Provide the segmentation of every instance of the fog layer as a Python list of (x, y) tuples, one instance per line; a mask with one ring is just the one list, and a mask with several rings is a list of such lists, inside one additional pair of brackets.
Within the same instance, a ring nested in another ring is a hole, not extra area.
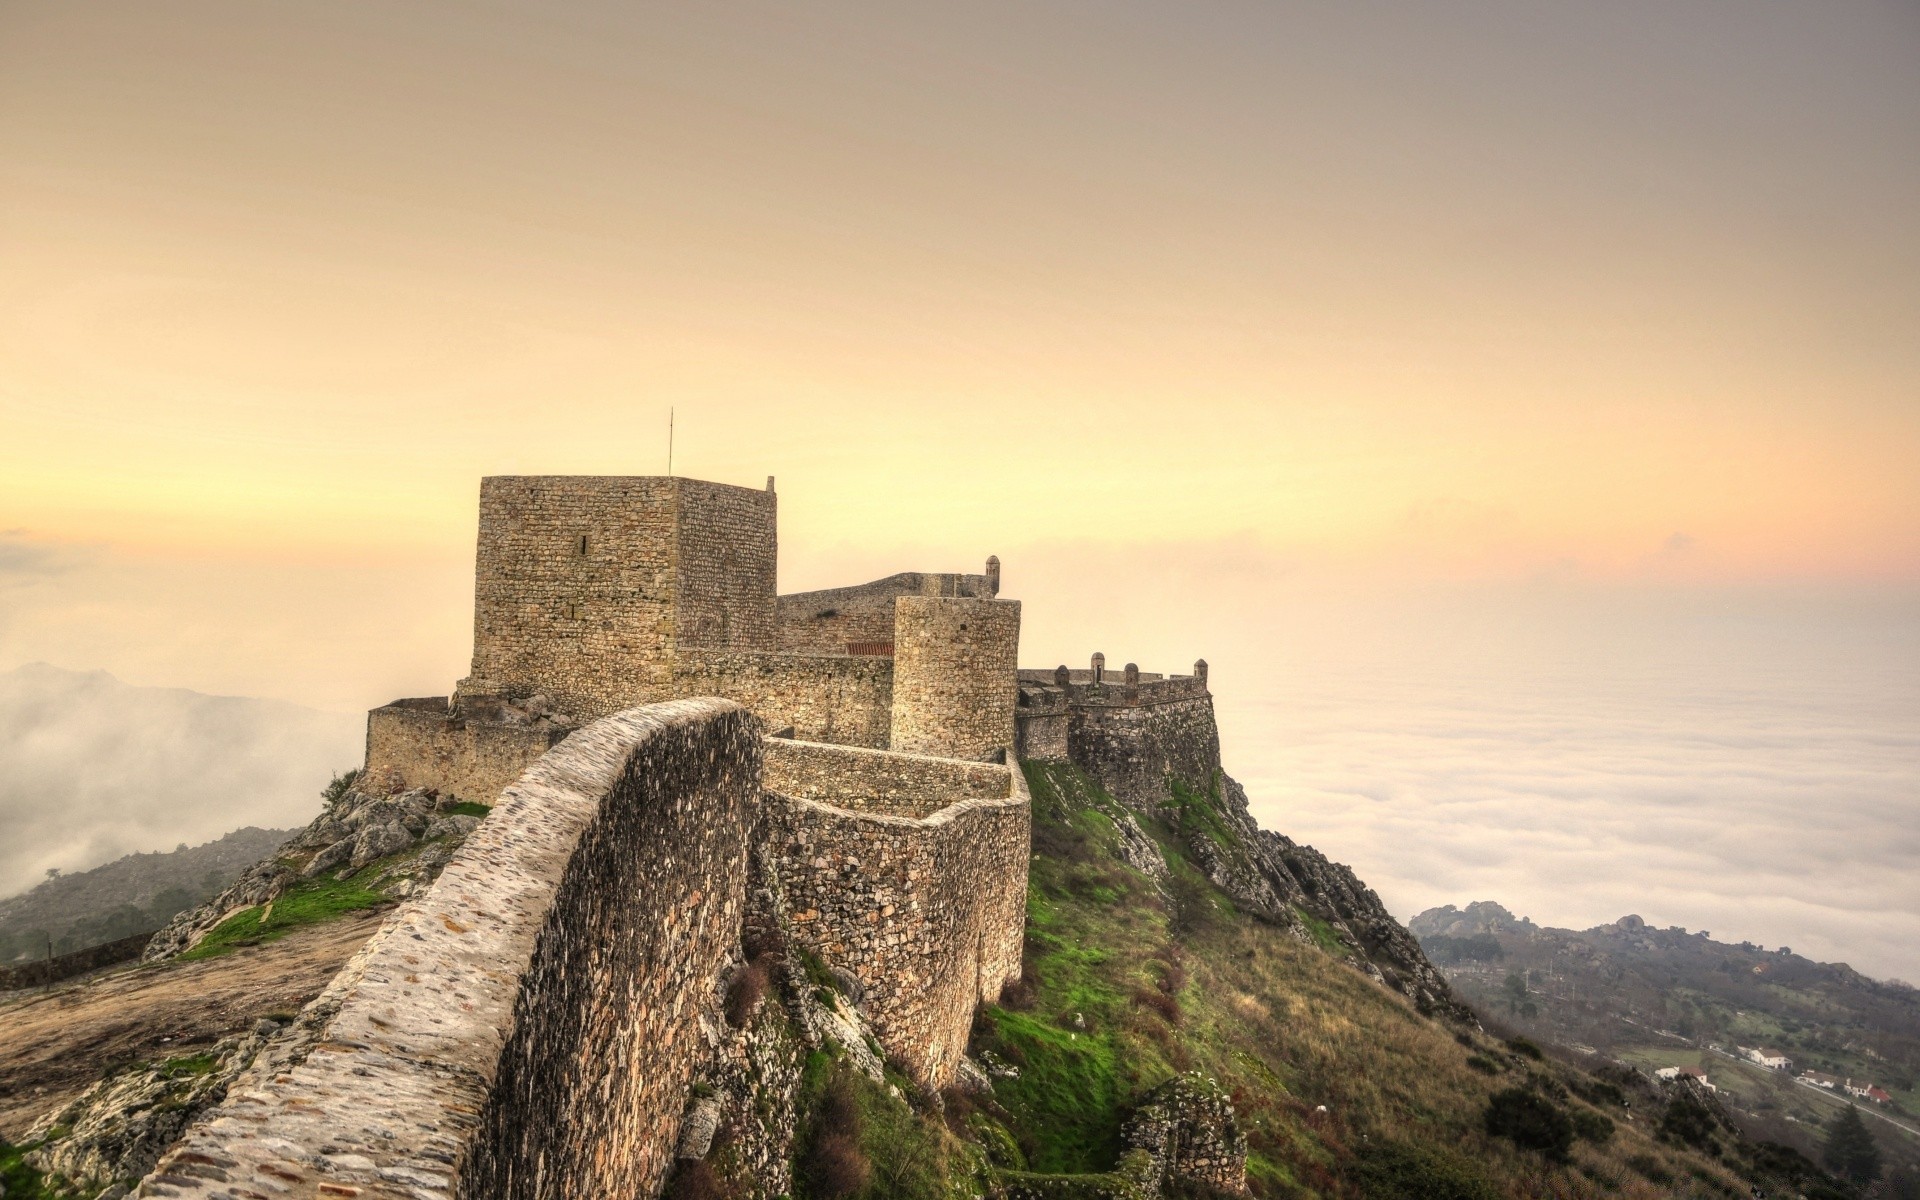
[(0, 886), (0, 895), (14, 894), (38, 882), (49, 868), (81, 871), (130, 853), (172, 849), (181, 842), (199, 844), (246, 825), (285, 828), (305, 824), (319, 808), (319, 791), (333, 772), (356, 765), (361, 757), (362, 716), (313, 710), (284, 702), (208, 695), (179, 689), (128, 686), (104, 671), (76, 672), (34, 663), (0, 674)]

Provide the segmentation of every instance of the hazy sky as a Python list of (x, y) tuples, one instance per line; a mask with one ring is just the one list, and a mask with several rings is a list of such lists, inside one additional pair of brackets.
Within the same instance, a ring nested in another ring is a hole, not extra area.
[[(1716, 627), (1712, 614), (1793, 612), (1751, 645), (1868, 645), (1857, 658), (1796, 651), (1799, 668), (1878, 696), (1914, 678), (1920, 523), (1920, 8), (1908, 2), (1319, 3), (996, 4), (0, 3), (0, 669), (37, 658), (153, 684), (296, 699), (338, 710), (444, 689), (464, 671), (476, 477), (489, 472), (657, 472), (673, 405), (683, 473), (781, 488), (783, 587), (838, 584), (903, 568), (967, 569), (997, 551), (1027, 609), (1029, 661), (1136, 656), (1151, 670), (1209, 655), (1244, 740), (1315, 739), (1351, 665), (1383, 688), (1345, 715), (1417, 745), (1435, 704), (1507, 705), (1460, 667), (1461, 613), (1472, 613), (1474, 658), (1546, 686), (1543, 659), (1578, 661), (1565, 711), (1654, 684), (1631, 663)], [(1721, 696), (1751, 663), (1733, 651), (1698, 666)], [(1890, 752), (1901, 795), (1920, 794), (1912, 744)], [(1568, 919), (1511, 892), (1494, 896), (1540, 920)]]

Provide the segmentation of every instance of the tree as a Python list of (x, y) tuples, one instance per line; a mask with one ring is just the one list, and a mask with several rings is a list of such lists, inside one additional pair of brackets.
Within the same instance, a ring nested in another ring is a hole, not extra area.
[(1520, 972), (1514, 971), (1507, 975), (1503, 987), (1507, 997), (1506, 1002), (1510, 1013), (1529, 1018), (1537, 1016), (1538, 1008), (1530, 999), (1526, 979)]
[(1849, 1105), (1844, 1113), (1833, 1122), (1824, 1147), (1823, 1160), (1828, 1169), (1852, 1182), (1867, 1183), (1879, 1177), (1881, 1163), (1879, 1151), (1869, 1131), (1855, 1106)]

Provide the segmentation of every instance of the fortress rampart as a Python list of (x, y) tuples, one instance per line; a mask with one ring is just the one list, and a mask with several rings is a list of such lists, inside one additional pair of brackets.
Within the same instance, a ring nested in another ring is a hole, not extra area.
[(585, 1194), (653, 1196), (667, 1173), (697, 1076), (735, 1071), (768, 1054), (764, 1047), (718, 1038), (724, 982), (744, 956), (750, 891), (773, 898), (773, 923), (854, 982), (860, 1006), (886, 1051), (929, 1087), (952, 1082), (976, 1008), (1020, 973), (1030, 803), (1019, 771), (1004, 765), (763, 738), (757, 721), (730, 700), (669, 701), (605, 717), (570, 735), (523, 773), (429, 889), (396, 911), (294, 1028), (290, 1044), (264, 1054), (144, 1181), (142, 1194), (235, 1197), (283, 1194), (288, 1183), (333, 1195), (557, 1199)]
[(1116, 671), (1107, 670), (1103, 654), (1095, 654), (1090, 668), (1076, 671), (1063, 665), (1050, 671), (1019, 670), (1016, 749), (1020, 757), (1046, 761), (1073, 761), (1094, 773), (1113, 794), (1126, 800), (1165, 795), (1167, 775), (1198, 784), (1208, 780), (1220, 761), (1206, 661), (1200, 659), (1189, 676), (1142, 673), (1131, 663)]
[(731, 702), (701, 699), (605, 717), (573, 735), (511, 786), (430, 889), (398, 909), (294, 1026), (295, 1045), (269, 1048), (143, 1181), (140, 1194), (236, 1198), (292, 1194), (408, 1198), (462, 1195), (513, 1198), (655, 1194), (667, 1169), (694, 1071), (706, 1056), (700, 1024), (724, 964), (737, 945), (746, 892), (751, 823), (758, 808), (759, 737), (752, 718)]
[[(915, 796), (889, 801), (876, 794), (910, 770), (942, 775), (970, 791), (982, 790), (989, 778), (976, 769), (963, 779), (935, 759), (892, 766), (876, 788), (873, 773), (855, 777), (835, 798), (862, 808), (768, 792), (771, 859), (793, 939), (859, 983), (859, 1005), (885, 1048), (919, 1078), (937, 1087), (952, 1081), (965, 1049), (977, 1003), (994, 1001), (1021, 974), (1031, 803), (1019, 769), (995, 765), (990, 797), (960, 795), (944, 805)], [(796, 781), (819, 779), (821, 774), (794, 770), (792, 762), (771, 772)], [(786, 754), (804, 760), (809, 752), (796, 746)]]
[(447, 697), (398, 700), (368, 713), (365, 767), (371, 777), (396, 776), (408, 785), (489, 804), (542, 755), (572, 732), (571, 724), (450, 716)]
[(778, 642), (781, 649), (800, 652), (890, 654), (894, 636), (894, 602), (903, 595), (954, 598), (993, 598), (999, 591), (999, 564), (997, 558), (989, 558), (986, 574), (903, 572), (865, 584), (779, 596), (777, 603)]
[(1011, 794), (1008, 767), (997, 764), (929, 757), (770, 737), (764, 751), (765, 790), (793, 799), (812, 801), (847, 810), (921, 818), (964, 799), (1004, 799)]

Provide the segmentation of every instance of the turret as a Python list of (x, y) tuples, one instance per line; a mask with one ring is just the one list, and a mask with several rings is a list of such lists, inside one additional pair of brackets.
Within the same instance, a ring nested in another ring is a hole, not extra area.
[(990, 599), (901, 596), (895, 602), (895, 639), (890, 748), (896, 751), (984, 761), (1014, 746), (1020, 603)]

